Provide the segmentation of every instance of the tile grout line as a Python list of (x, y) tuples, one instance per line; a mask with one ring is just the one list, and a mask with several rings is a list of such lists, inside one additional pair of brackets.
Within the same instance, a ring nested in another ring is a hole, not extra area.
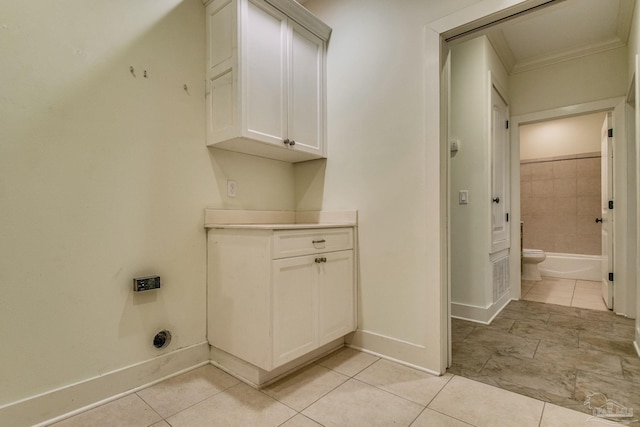
[(438, 413), (449, 418), (451, 418), (466, 424), (471, 425), (465, 421), (455, 417), (449, 414), (444, 413), (435, 409), (429, 408), (429, 407), (437, 397), (450, 383), (456, 376), (463, 378), (461, 375), (452, 374), (450, 379), (446, 382), (428, 403), (425, 407), (415, 419), (411, 422), (410, 427), (417, 419), (423, 413), (428, 409)]
[(239, 380), (236, 384), (235, 384), (208, 396), (207, 397), (192, 404), (176, 412), (165, 417), (161, 416), (164, 421), (171, 425), (167, 419), (170, 418), (187, 410), (192, 408), (197, 405), (205, 401), (221, 394), (226, 393), (231, 389), (235, 387), (245, 383)]
[(372, 366), (381, 360), (381, 358), (378, 358), (363, 368), (359, 370), (353, 375), (349, 375), (338, 371), (332, 368), (325, 366), (319, 361), (314, 362), (314, 365), (321, 367), (335, 373), (343, 376), (347, 378), (345, 381), (339, 384), (332, 388), (328, 391), (320, 396), (308, 405), (300, 410), (293, 408), (287, 404), (274, 397), (269, 395), (262, 390), (258, 390), (267, 396), (289, 408), (295, 411), (296, 415), (293, 416), (281, 424), (281, 425), (287, 422), (296, 416), (300, 415), (322, 426), (323, 426), (320, 422), (302, 413), (302, 412), (310, 407), (325, 397), (330, 393), (342, 386), (350, 380), (356, 380), (355, 376)]
[(538, 427), (541, 427), (542, 425), (542, 421), (544, 417), (544, 414), (546, 410), (547, 404), (548, 402), (543, 401), (543, 406), (538, 425)]

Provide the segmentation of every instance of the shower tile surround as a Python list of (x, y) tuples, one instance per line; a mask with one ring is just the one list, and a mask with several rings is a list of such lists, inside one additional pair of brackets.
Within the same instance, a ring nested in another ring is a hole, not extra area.
[(600, 167), (601, 158), (600, 153), (587, 153), (571, 156), (521, 161), (520, 169), (521, 189), (521, 217), (524, 224), (524, 248), (540, 249), (546, 252), (567, 253), (589, 255), (601, 255), (601, 226), (595, 222), (595, 218), (600, 217), (600, 192), (601, 188)]

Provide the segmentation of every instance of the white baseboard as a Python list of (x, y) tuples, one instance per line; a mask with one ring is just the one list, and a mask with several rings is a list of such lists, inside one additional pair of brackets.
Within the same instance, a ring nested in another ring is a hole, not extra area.
[(487, 307), (481, 307), (475, 306), (452, 302), (451, 305), (451, 317), (483, 324), (490, 324), (493, 319), (497, 316), (512, 299), (510, 292), (507, 292), (495, 303)]
[[(368, 331), (359, 329), (351, 335), (347, 337), (347, 345), (352, 348), (389, 360), (435, 375), (439, 375), (444, 374), (433, 366), (428, 366), (428, 349), (424, 346)], [(434, 347), (439, 347), (439, 343), (434, 343)], [(437, 364), (437, 361), (432, 362)]]
[(44, 425), (116, 399), (169, 377), (209, 362), (209, 346), (207, 342), (203, 342), (139, 363), (86, 380), (18, 401), (0, 407), (0, 425), (16, 427), (25, 426)]

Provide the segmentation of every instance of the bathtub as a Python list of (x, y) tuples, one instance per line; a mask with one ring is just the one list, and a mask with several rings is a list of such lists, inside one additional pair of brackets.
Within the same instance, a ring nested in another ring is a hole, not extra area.
[(598, 281), (602, 280), (602, 257), (599, 255), (588, 255), (557, 253), (546, 253), (546, 259), (538, 265), (539, 270), (542, 276), (583, 280)]

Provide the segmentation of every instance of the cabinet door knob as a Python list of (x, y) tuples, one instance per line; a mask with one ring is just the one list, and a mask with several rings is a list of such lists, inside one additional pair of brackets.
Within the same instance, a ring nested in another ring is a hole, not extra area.
[(290, 140), (288, 138), (283, 141), (283, 142), (285, 145), (289, 145), (290, 144)]
[(327, 258), (326, 257), (322, 257), (321, 259), (323, 263), (326, 263), (327, 262)]
[(294, 141), (296, 140), (290, 140), (289, 143), (290, 146), (294, 146), (296, 142)]
[(597, 223), (603, 223), (603, 218), (596, 218), (595, 221)]

